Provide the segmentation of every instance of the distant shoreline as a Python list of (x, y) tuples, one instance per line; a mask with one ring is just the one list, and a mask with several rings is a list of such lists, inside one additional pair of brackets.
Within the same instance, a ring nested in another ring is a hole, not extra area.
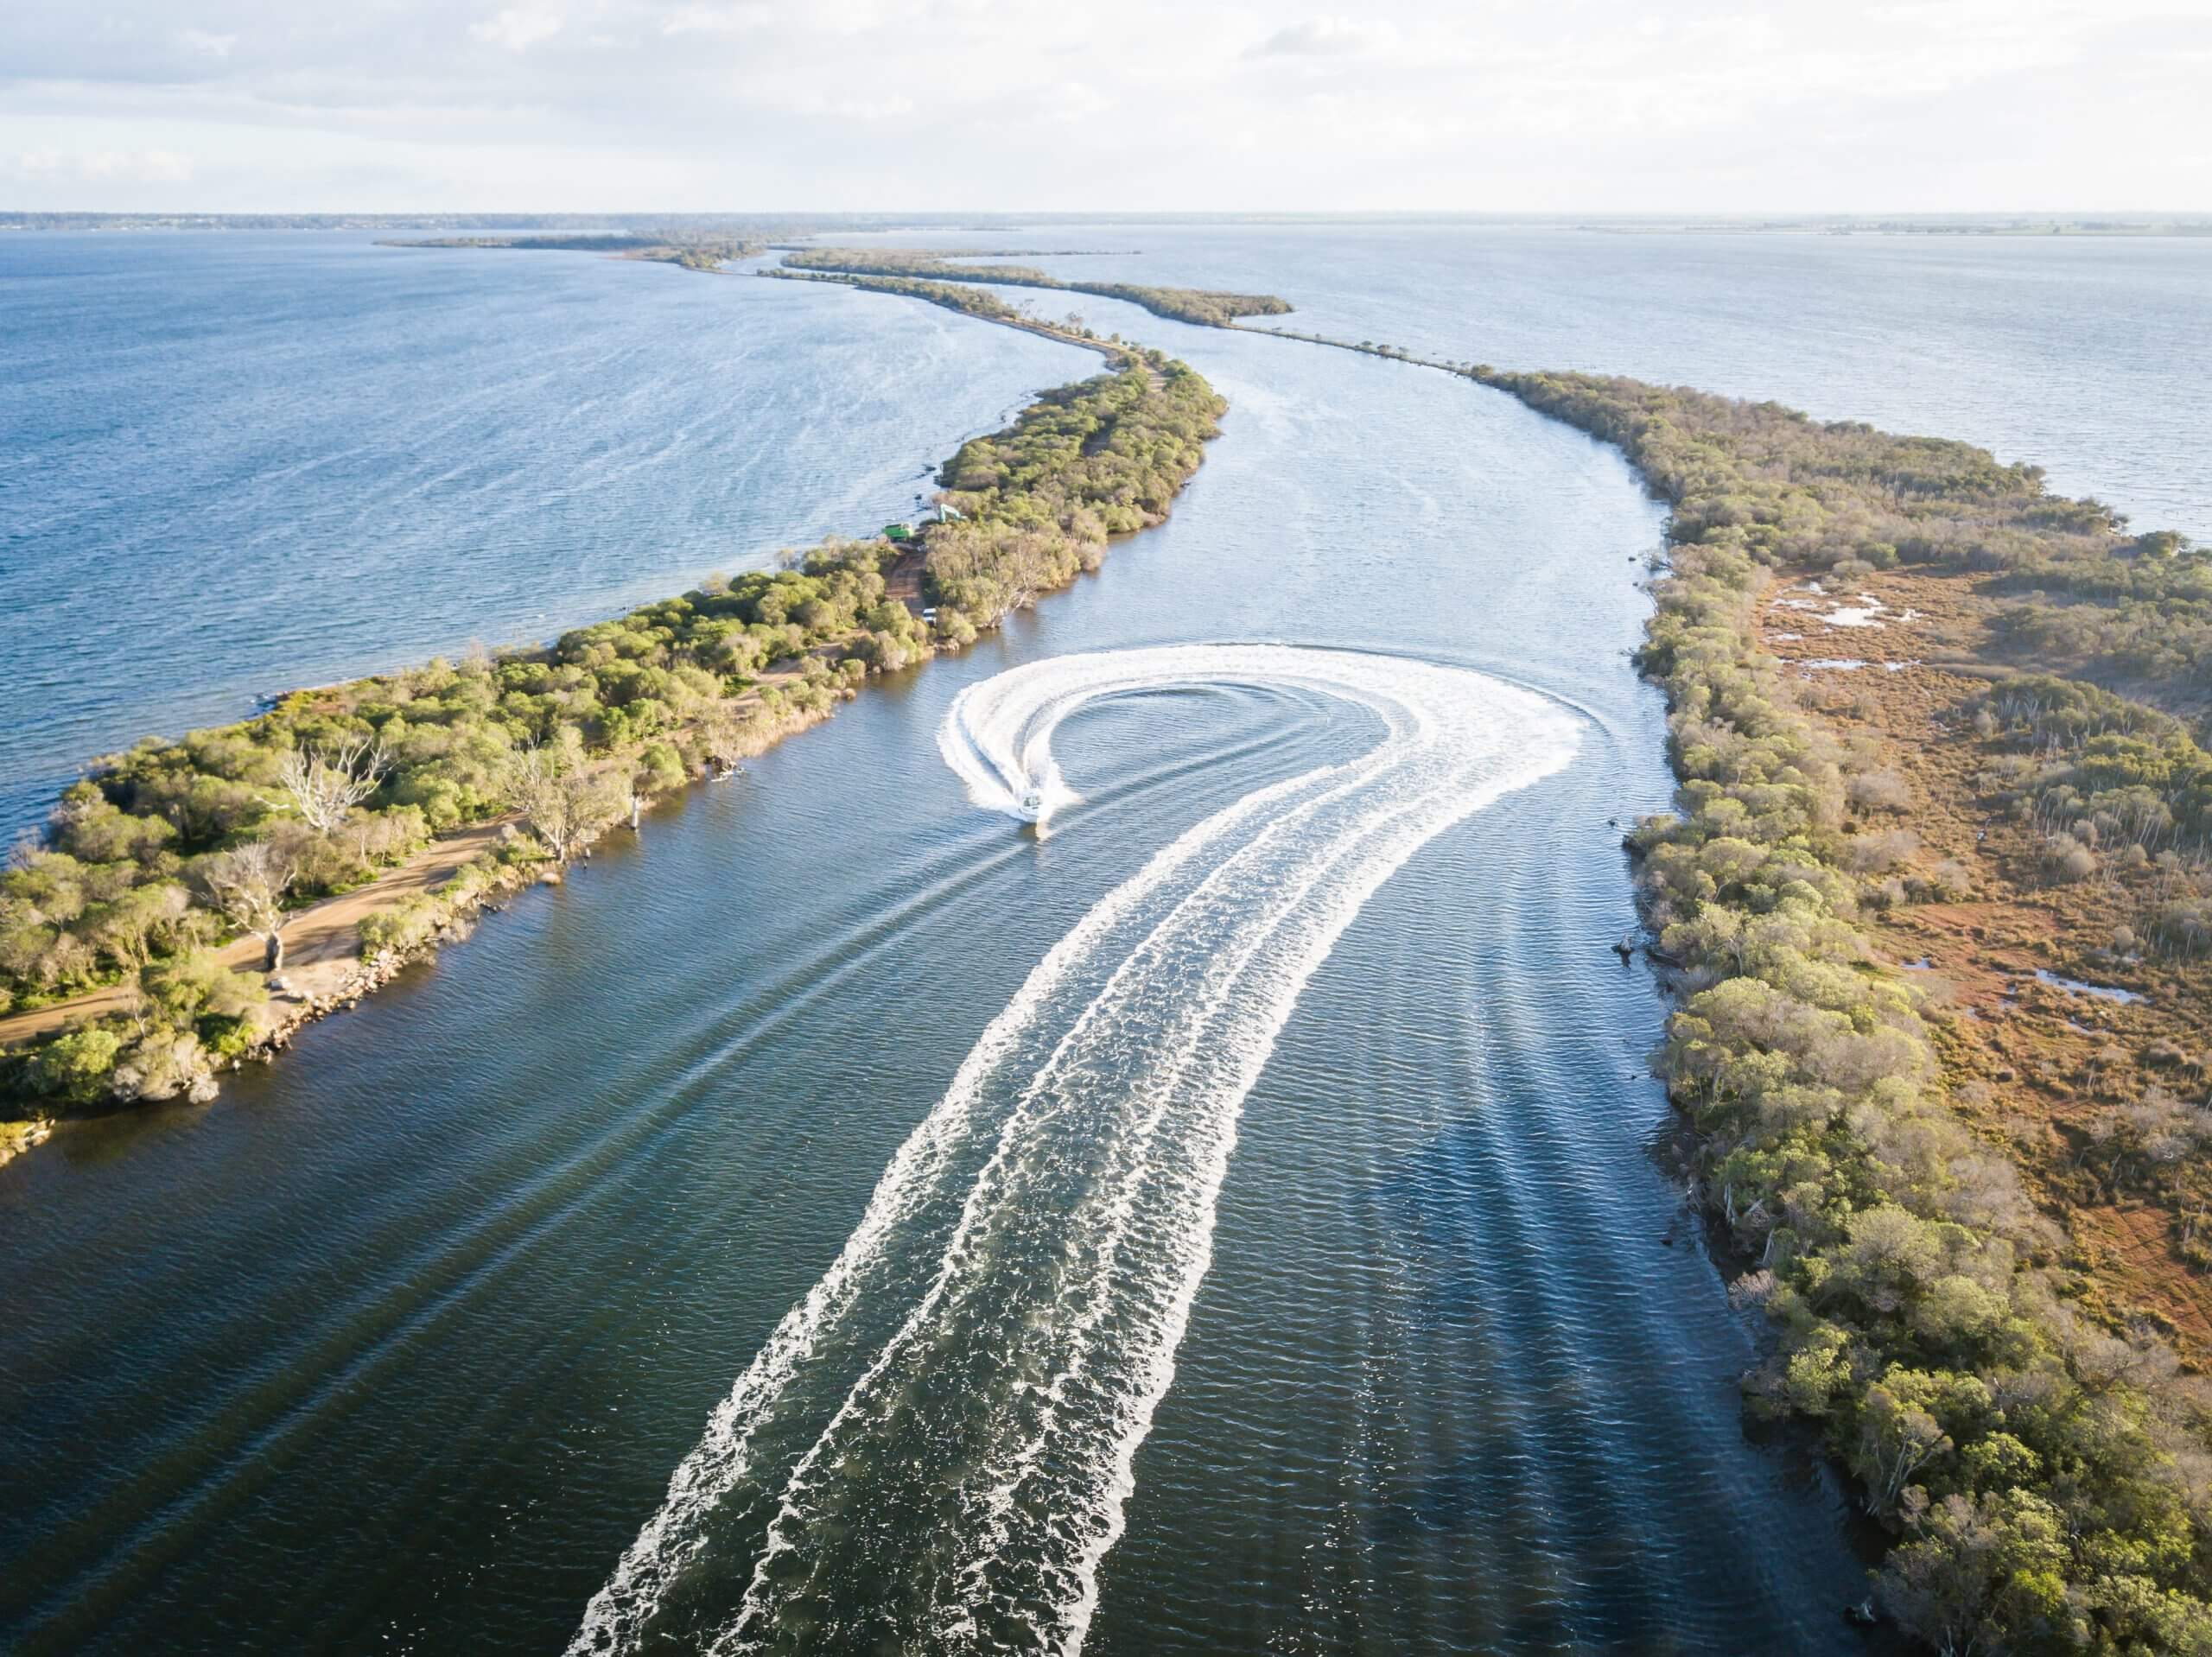
[[(2037, 213), (1764, 213), (1737, 217), (1689, 213), (1280, 213), (1030, 214), (984, 222), (970, 215), (764, 215), (742, 213), (601, 214), (303, 213), (300, 214), (0, 212), (0, 232), (357, 232), (508, 235), (550, 232), (739, 237), (773, 243), (836, 233), (1002, 233), (1054, 225), (1225, 225), (1368, 226), (1428, 225), (1639, 233), (1710, 234), (1827, 233), (1985, 237), (2212, 237), (2212, 213), (2072, 211)], [(977, 257), (1043, 257), (1045, 252), (1007, 249)], [(1047, 250), (1055, 257), (1074, 257), (1099, 249)]]

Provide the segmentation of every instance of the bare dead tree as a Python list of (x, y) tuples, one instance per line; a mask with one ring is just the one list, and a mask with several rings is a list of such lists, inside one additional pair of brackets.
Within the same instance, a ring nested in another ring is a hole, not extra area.
[(291, 855), (267, 841), (257, 841), (208, 857), (200, 865), (199, 876), (214, 908), (234, 925), (264, 940), (264, 973), (279, 972), (283, 963), (283, 930), (286, 918), (283, 903), (296, 880), (296, 870)]
[(381, 742), (365, 737), (330, 750), (312, 746), (288, 751), (278, 763), (278, 779), (303, 822), (320, 833), (332, 834), (343, 824), (351, 809), (374, 793), (392, 765)]

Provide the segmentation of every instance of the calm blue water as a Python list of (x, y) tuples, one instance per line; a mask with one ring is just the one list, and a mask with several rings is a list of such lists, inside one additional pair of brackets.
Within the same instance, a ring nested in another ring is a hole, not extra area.
[(870, 532), (912, 509), (924, 469), (1066, 371), (1066, 351), (1009, 332), (979, 341), (951, 315), (921, 307), (861, 308), (772, 284), (592, 257), (405, 251), (332, 235), (10, 236), (0, 246), (0, 830), (37, 822), (55, 788), (85, 759), (138, 737), (236, 718), (257, 696), (487, 643), (534, 640), (835, 533)]
[[(10, 235), (0, 247), (0, 830), (28, 827), (82, 760), (143, 734), (233, 718), (258, 695), (485, 642), (532, 640), (829, 533), (862, 530), (908, 509), (922, 469), (1052, 378), (1066, 353), (1020, 335), (977, 341), (960, 320), (919, 306), (873, 308), (760, 282), (716, 281), (706, 294), (690, 272), (590, 257), (378, 249), (364, 236), (303, 234)], [(1508, 365), (1630, 373), (1974, 441), (2048, 467), (2054, 488), (2109, 499), (2141, 524), (2212, 536), (2212, 248), (2201, 240), (1679, 235), (1400, 225), (1345, 228), (1120, 224), (1055, 227), (1049, 239), (1141, 252), (1039, 262), (1067, 275), (1281, 290), (1299, 305), (1292, 327)], [(1025, 246), (1036, 232), (961, 232), (961, 247)]]
[[(1861, 419), (1892, 430), (1962, 439), (2046, 469), (2053, 489), (2115, 504), (2143, 529), (2170, 528), (2212, 542), (2212, 239), (2199, 238), (1993, 238), (1611, 232), (1522, 226), (1389, 223), (1358, 228), (1171, 223), (1053, 227), (1071, 244), (1142, 251), (1128, 257), (1029, 260), (1059, 275), (1279, 291), (1299, 307), (1286, 325), (1332, 337), (1373, 340), (1452, 359), (1624, 375), (1796, 406), (1822, 419)], [(962, 233), (962, 248), (1033, 244), (1037, 232)]]
[[(1171, 522), (971, 653), (884, 685), (733, 784), (696, 793), (355, 1014), (327, 1022), (213, 1105), (73, 1127), (0, 1173), (0, 1644), (30, 1651), (559, 1650), (648, 1521), (731, 1385), (847, 1244), (891, 1160), (1046, 955), (1174, 837), (1253, 790), (1357, 757), (1377, 736), (1372, 715), (1302, 694), (1222, 684), (1112, 698), (1075, 717), (1056, 746), (1084, 800), (1040, 842), (968, 803), (934, 743), (955, 695), (1026, 662), (1174, 641), (1274, 639), (1449, 663), (1536, 689), (1577, 723), (1573, 763), (1433, 838), (1361, 905), (1298, 997), (1241, 1107), (1218, 1193), (1127, 1235), (1115, 1256), (1123, 1292), (1148, 1292), (1210, 1222), (1210, 1260), (1116, 1507), (1126, 1529), (1087, 1578), (1035, 1575), (1056, 1547), (985, 1546), (1001, 1633), (1085, 1609), (1091, 1653), (1861, 1650), (1837, 1611), (1863, 1590), (1843, 1500), (1791, 1447), (1747, 1440), (1734, 1380), (1757, 1353), (1654, 1150), (1664, 1103), (1640, 1069), (1664, 1008), (1607, 948), (1631, 919), (1617, 825), (1667, 797), (1657, 702), (1628, 671), (1660, 519), (1615, 454), (1490, 392), (1393, 364), (1179, 327), (1090, 301), (1092, 319), (1186, 353), (1232, 400), (1228, 428)], [(9, 475), (42, 529), (9, 543), (10, 718), (58, 756), (189, 719), (154, 663), (164, 629), (223, 641), (235, 694), (506, 632), (496, 598), (541, 593), (545, 632), (603, 600), (897, 506), (908, 472), (1088, 358), (894, 301), (546, 255), (401, 256), (324, 238), (0, 244), (7, 270), (79, 258), (107, 269), (111, 305), (90, 313), (43, 277), (45, 362), (102, 338), (108, 429), (49, 397), (111, 477), (86, 484), (44, 427)], [(896, 1260), (778, 1399), (766, 1463), (729, 1481), (645, 1627), (645, 1649), (696, 1650), (741, 1618), (766, 1650), (908, 1647), (993, 1524), (996, 1407), (1027, 1396), (997, 1356), (1079, 1329), (1103, 1364), (1136, 1324), (1051, 1293), (1059, 1249), (1096, 1256), (1077, 1218), (1132, 1176), (1101, 1115), (1178, 1027), (1173, 995), (1084, 1026), (1080, 994), (1063, 1008), (1097, 1082), (1015, 1159), (1042, 1198), (951, 1255), (945, 1216), (909, 1215)], [(16, 602), (99, 537), (168, 595), (123, 648), (72, 603), (24, 627)], [(1316, 232), (1220, 232), (1215, 272), (1147, 230), (1147, 270), (1301, 291), (1358, 249)], [(940, 1267), (959, 1307), (910, 1390), (839, 1415), (857, 1368)], [(430, 337), (510, 390), (454, 425), (404, 391)], [(196, 582), (120, 482), (142, 473), (226, 560), (260, 574)], [(106, 664), (64, 741), (17, 671), (59, 654)], [(170, 482), (273, 477), (257, 516)], [(1230, 907), (1276, 900), (1264, 863), (1223, 867)], [(1100, 1494), (1086, 1457), (1051, 1464), (1068, 1512)], [(1112, 1401), (1062, 1374), (1072, 1429)], [(321, 409), (316, 384), (355, 387), (346, 421)], [(1229, 986), (1224, 1013), (1244, 1015), (1265, 975)], [(10, 742), (11, 777), (56, 765)], [(68, 474), (56, 505), (22, 479)], [(794, 1478), (810, 1441), (842, 1448)], [(318, 638), (329, 665), (289, 670)]]

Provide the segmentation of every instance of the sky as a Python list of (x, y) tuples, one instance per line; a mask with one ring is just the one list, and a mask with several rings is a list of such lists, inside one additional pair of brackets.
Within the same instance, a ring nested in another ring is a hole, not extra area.
[(1669, 0), (1371, 0), (1342, 10), (1121, 0), (8, 0), (0, 6), (0, 209), (236, 212), (1135, 212), (1853, 213), (2212, 210), (2212, 0), (1914, 0), (1896, 3), (1671, 3)]

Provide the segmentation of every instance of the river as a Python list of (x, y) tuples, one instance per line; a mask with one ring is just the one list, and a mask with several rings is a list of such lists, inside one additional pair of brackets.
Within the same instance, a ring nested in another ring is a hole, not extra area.
[[(1608, 948), (1631, 921), (1618, 834), (1668, 797), (1658, 702), (1628, 670), (1662, 518), (1613, 453), (1480, 388), (1394, 363), (1173, 325), (1086, 299), (1087, 315), (1186, 355), (1230, 400), (1225, 430), (1171, 520), (969, 653), (876, 686), (831, 722), (651, 817), (582, 867), (201, 1109), (162, 1109), (73, 1129), (0, 1171), (0, 1641), (27, 1651), (804, 1649), (1065, 1645), (1094, 1652), (1859, 1651), (1840, 1609), (1865, 1590), (1847, 1501), (1799, 1444), (1748, 1432), (1734, 1380), (1758, 1356), (1758, 1319), (1733, 1311), (1658, 1149), (1667, 1113), (1643, 1065), (1664, 1006)], [(513, 387), (546, 353), (572, 352), (599, 399), (556, 441), (578, 380), (486, 397), (475, 422), (398, 439), (429, 401), (372, 384), (343, 398), (259, 527), (277, 583), (324, 556), (359, 561), (314, 587), (350, 622), (318, 673), (502, 634), (500, 596), (540, 592), (550, 625), (900, 503), (921, 460), (1094, 359), (896, 300), (543, 254), (413, 255), (308, 238), (144, 239), (168, 264), (274, 261), (273, 289), (343, 313), (404, 364), (431, 314), (480, 340), (422, 375)], [(1067, 694), (1052, 752), (1078, 798), (1039, 837), (976, 802), (938, 748), (962, 693), (973, 708)], [(1435, 724), (1459, 731), (1470, 815), (1417, 790), (1339, 822), (1327, 781)], [(211, 321), (188, 269), (170, 327), (213, 335), (199, 369), (273, 386), (308, 333)], [(77, 705), (75, 735), (165, 725), (158, 628), (143, 661)], [(235, 643), (232, 682), (283, 682), (289, 635), (215, 594), (193, 623)], [(1295, 257), (1206, 273), (1297, 295), (1353, 243), (1309, 231)], [(644, 448), (622, 484), (575, 487), (575, 454), (624, 429)], [(128, 530), (92, 496), (10, 559)], [(345, 524), (403, 472), (407, 548)], [(916, 1133), (959, 1120), (930, 1184), (903, 1184)], [(296, 441), (311, 374), (295, 366), (274, 443)], [(48, 627), (89, 651), (116, 606), (77, 626), (68, 606)], [(360, 472), (309, 464), (342, 440), (381, 457)], [(2108, 498), (2155, 498), (2147, 472), (2096, 479)], [(683, 446), (650, 435), (690, 408), (714, 411)], [(1516, 361), (1444, 322), (1446, 353)], [(1137, 238), (1154, 250), (1227, 232), (1167, 225)], [(1161, 873), (1162, 848), (1188, 843), (1213, 861)], [(707, 1501), (663, 1515), (677, 1469)], [(761, 1422), (742, 1459), (709, 1426)], [(825, 1282), (836, 1317), (789, 1322)], [(2094, 473), (2095, 446), (2043, 459)], [(665, 378), (679, 348), (709, 384)], [(470, 495), (434, 485), (484, 463)], [(53, 763), (10, 745), (19, 778)]]

